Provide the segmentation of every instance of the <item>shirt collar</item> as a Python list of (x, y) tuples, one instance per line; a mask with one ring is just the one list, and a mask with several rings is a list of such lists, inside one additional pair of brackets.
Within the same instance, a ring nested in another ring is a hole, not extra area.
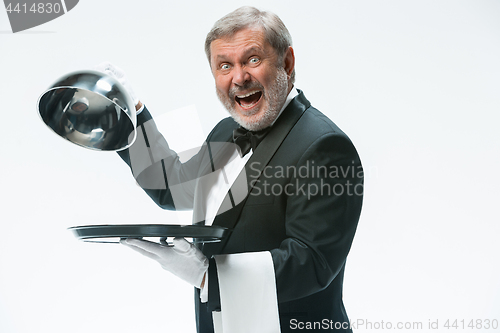
[(283, 106), (275, 120), (272, 122), (271, 126), (273, 126), (276, 121), (288, 105), (298, 94), (297, 88), (293, 87), (289, 93)]

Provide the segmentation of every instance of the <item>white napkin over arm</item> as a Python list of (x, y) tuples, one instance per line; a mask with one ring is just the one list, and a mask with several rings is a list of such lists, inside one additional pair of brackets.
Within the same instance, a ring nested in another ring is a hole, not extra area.
[(216, 333), (228, 333), (234, 332), (243, 333), (280, 333), (280, 325), (274, 267), (270, 251), (219, 255), (214, 256), (217, 267), (221, 308), (220, 314), (214, 314), (214, 322), (222, 321), (222, 331), (215, 325)]

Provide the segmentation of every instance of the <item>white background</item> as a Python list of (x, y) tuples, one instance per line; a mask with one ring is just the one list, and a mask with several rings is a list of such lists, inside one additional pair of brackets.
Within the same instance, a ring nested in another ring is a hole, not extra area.
[[(0, 39), (1, 167), (0, 314), (0, 332), (195, 332), (192, 288), (163, 270), (156, 263), (120, 245), (89, 244), (78, 241), (65, 228), (75, 225), (113, 223), (181, 223), (178, 215), (158, 209), (136, 185), (127, 166), (113, 153), (95, 152), (72, 145), (52, 133), (39, 119), (36, 109), (37, 98), (55, 79), (73, 70), (89, 68), (107, 59), (125, 70), (136, 91), (159, 121), (172, 148), (180, 150), (199, 144), (214, 125), (227, 114), (216, 98), (213, 81), (203, 49), (205, 35), (217, 19), (241, 5), (249, 4), (278, 13), (294, 37), (298, 88), (351, 137), (361, 156), (366, 171), (365, 204), (346, 269), (344, 299), (350, 319), (376, 323), (422, 322), (425, 332), (429, 321), (439, 320), (440, 329), (447, 319), (500, 319), (499, 219), (497, 211), (499, 202), (500, 1), (236, 1), (110, 1), (82, 0), (73, 10), (52, 22), (12, 35), (5, 11), (0, 10)], [(192, 123), (196, 131), (191, 141), (185, 136)], [(450, 331), (476, 332), (468, 328)], [(357, 331), (376, 331), (360, 326)]]

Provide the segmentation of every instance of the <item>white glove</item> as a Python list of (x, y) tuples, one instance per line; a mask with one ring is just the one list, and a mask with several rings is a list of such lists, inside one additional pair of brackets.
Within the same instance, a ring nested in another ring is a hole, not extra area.
[(103, 62), (93, 68), (95, 70), (101, 72), (110, 76), (114, 78), (120, 82), (125, 88), (129, 96), (134, 102), (134, 106), (139, 103), (139, 99), (137, 98), (135, 93), (127, 79), (124, 71), (120, 68), (114, 65), (109, 62)]
[(142, 254), (157, 261), (165, 270), (169, 271), (180, 278), (194, 286), (200, 288), (205, 274), (208, 269), (209, 261), (201, 251), (183, 238), (174, 238), (173, 242), (174, 246), (167, 246), (156, 243), (138, 239), (123, 239), (119, 242)]

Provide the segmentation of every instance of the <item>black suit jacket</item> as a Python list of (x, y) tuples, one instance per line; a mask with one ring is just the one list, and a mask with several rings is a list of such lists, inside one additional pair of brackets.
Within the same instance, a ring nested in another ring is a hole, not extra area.
[[(264, 251), (271, 251), (275, 272), (281, 328), (283, 332), (291, 332), (301, 328), (313, 327), (318, 331), (351, 332), (347, 327), (348, 319), (342, 300), (342, 287), (346, 258), (352, 242), (361, 210), (363, 190), (363, 171), (357, 152), (348, 137), (329, 119), (311, 105), (301, 91), (298, 96), (292, 100), (252, 155), (245, 168), (249, 194), (243, 199), (235, 202), (229, 193), (226, 199), (231, 201), (234, 207), (218, 214), (213, 224), (231, 228), (231, 235), (218, 244), (207, 244), (202, 248), (206, 255)], [(224, 154), (217, 150), (215, 143), (231, 141), (233, 129), (239, 127), (232, 118), (225, 118), (213, 129), (199, 153), (182, 165), (156, 129), (147, 110), (138, 117), (138, 126), (142, 128), (143, 141), (150, 149), (150, 156), (160, 156), (151, 161), (151, 166), (135, 174), (138, 181), (155, 202), (166, 209), (195, 208), (195, 218), (204, 215), (201, 196), (206, 192), (192, 179), (208, 173), (225, 163)], [(211, 312), (220, 308), (216, 267), (212, 257), (209, 268), (209, 303), (201, 303), (197, 290), (195, 297), (198, 332), (213, 332)], [(173, 183), (185, 185), (185, 198), (174, 200), (170, 188)], [(129, 149), (119, 153), (130, 166)], [(150, 186), (157, 181), (166, 185)]]

